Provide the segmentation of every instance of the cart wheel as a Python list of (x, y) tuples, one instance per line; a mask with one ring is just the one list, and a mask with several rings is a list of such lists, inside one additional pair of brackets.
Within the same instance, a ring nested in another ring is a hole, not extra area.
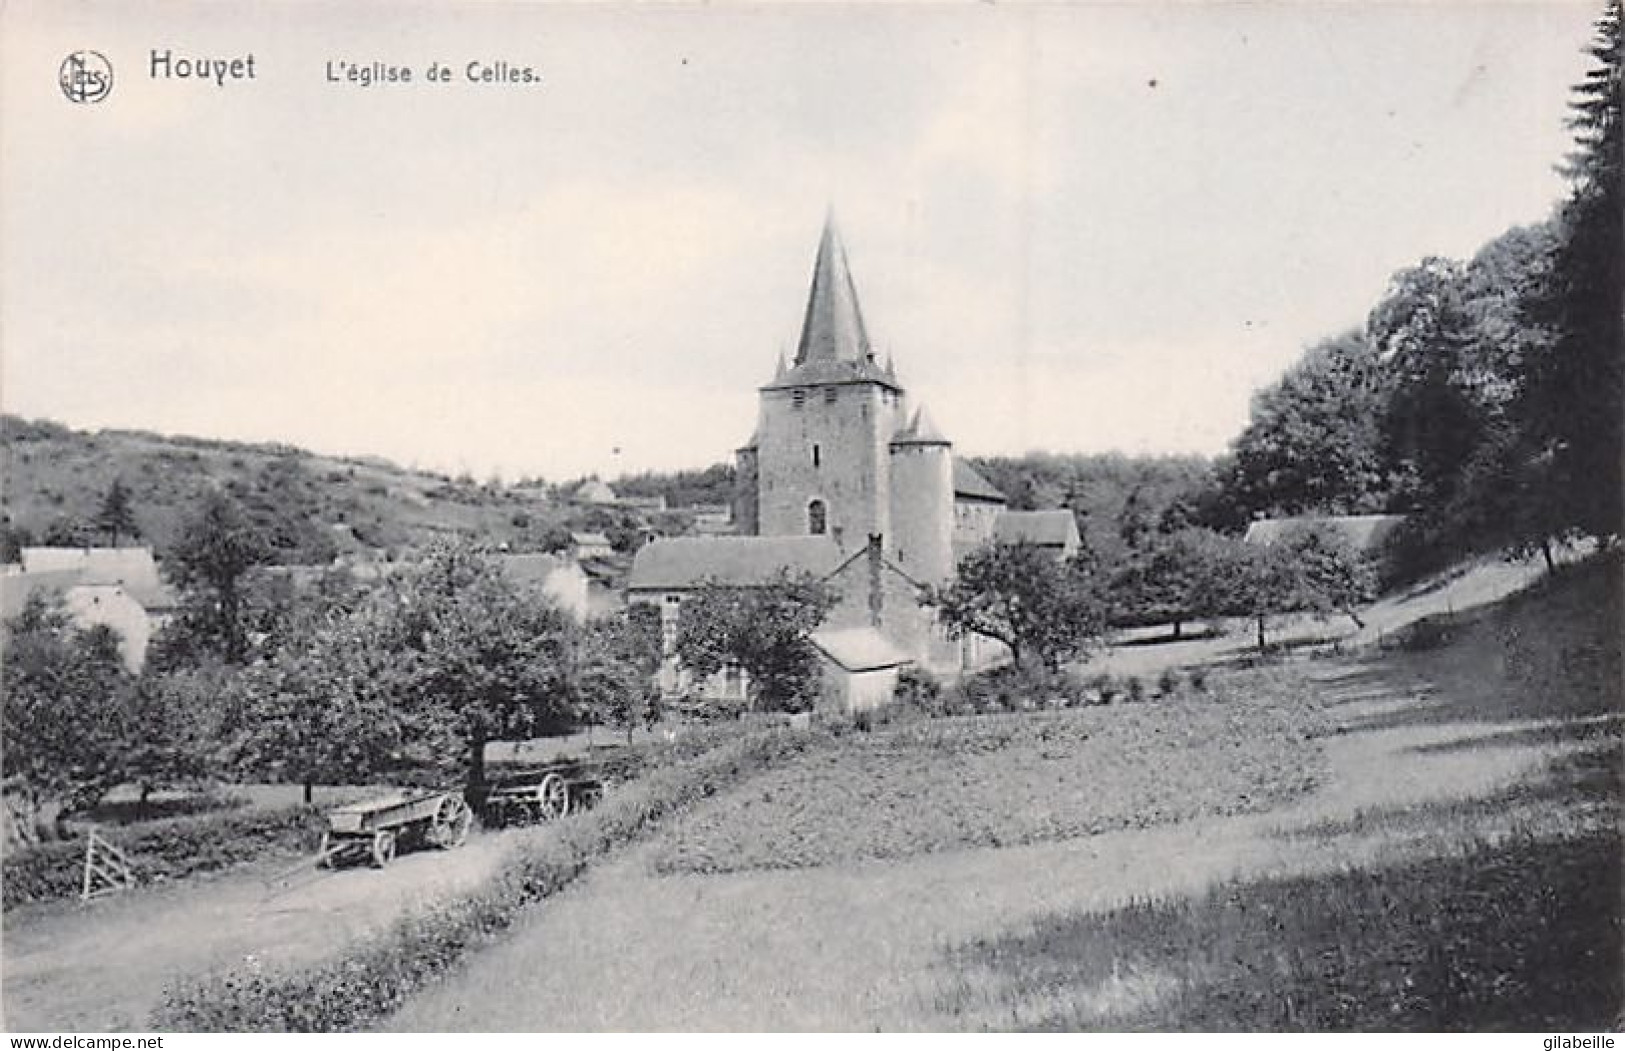
[(562, 777), (555, 773), (549, 773), (543, 780), (538, 788), (539, 814), (543, 819), (554, 819), (566, 816), (570, 808), (570, 798), (568, 785)]
[(371, 848), (371, 860), (374, 868), (383, 868), (394, 858), (396, 851), (396, 835), (393, 831), (384, 830), (375, 833)]
[(439, 805), (428, 834), (429, 842), (442, 849), (448, 849), (461, 845), (467, 838), (473, 817), (471, 809), (459, 795), (448, 794)]

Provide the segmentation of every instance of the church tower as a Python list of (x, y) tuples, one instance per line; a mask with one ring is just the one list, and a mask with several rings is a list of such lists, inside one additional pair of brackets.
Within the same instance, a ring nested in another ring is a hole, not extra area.
[(761, 389), (759, 423), (753, 440), (741, 453), (741, 504), (749, 502), (745, 473), (755, 475), (754, 514), (735, 515), (741, 527), (752, 517), (756, 533), (766, 536), (829, 535), (847, 553), (863, 548), (875, 534), (892, 544), (891, 441), (903, 426), (903, 392), (890, 368), (878, 363), (867, 333), (843, 246), (831, 215), (825, 224), (816, 257), (802, 329), (794, 360)]

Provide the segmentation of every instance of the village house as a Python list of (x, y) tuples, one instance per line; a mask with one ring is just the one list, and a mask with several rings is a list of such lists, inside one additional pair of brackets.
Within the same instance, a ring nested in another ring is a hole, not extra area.
[(1026, 511), (1005, 511), (994, 519), (994, 540), (1002, 544), (1029, 543), (1062, 560), (1074, 556), (1082, 546), (1082, 539), (1073, 512), (1068, 509)]
[(1403, 515), (1370, 514), (1366, 515), (1312, 515), (1256, 519), (1250, 523), (1244, 537), (1245, 543), (1268, 548), (1309, 530), (1321, 530), (1340, 537), (1357, 553), (1376, 554), (1404, 521)]
[(588, 576), (576, 558), (542, 553), (498, 554), (496, 563), (507, 579), (518, 586), (536, 591), (544, 595), (578, 624), (586, 621), (593, 612), (590, 594), (592, 587)]
[(613, 544), (605, 534), (597, 532), (571, 532), (571, 551), (578, 560), (601, 558), (608, 558), (614, 554)]
[(0, 616), (9, 619), (20, 613), (32, 595), (44, 592), (58, 592), (70, 617), (81, 627), (104, 625), (118, 633), (123, 664), (133, 673), (143, 668), (150, 640), (174, 612), (176, 601), (174, 594), (163, 582), (150, 547), (105, 548), (25, 547), (20, 552), (20, 563), (8, 566), (0, 578)]
[(614, 505), (619, 498), (611, 486), (597, 478), (591, 478), (578, 485), (571, 498), (578, 503), (599, 506)]

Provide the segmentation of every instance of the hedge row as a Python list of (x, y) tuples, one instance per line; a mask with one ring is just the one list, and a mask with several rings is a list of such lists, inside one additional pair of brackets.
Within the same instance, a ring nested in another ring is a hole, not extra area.
[[(296, 853), (315, 849), (322, 826), (321, 812), (313, 807), (296, 805), (267, 811), (236, 810), (167, 819), (119, 829), (109, 839), (129, 857), (139, 883), (178, 879), (260, 858), (269, 853)], [(70, 839), (7, 852), (0, 864), (0, 892), (5, 910), (24, 903), (68, 897), (79, 893), (83, 882), (84, 839)]]
[(590, 864), (637, 837), (674, 812), (784, 758), (799, 754), (828, 737), (819, 733), (772, 729), (749, 732), (696, 757), (654, 767), (592, 810), (557, 823), (554, 834), (517, 852), (507, 865), (478, 890), (402, 918), (386, 932), (361, 942), (326, 964), (291, 972), (273, 972), (247, 966), (183, 981), (167, 990), (151, 1021), (153, 1028), (171, 1031), (327, 1032), (359, 1029), (388, 1015), (431, 981), (448, 971), (468, 954), (511, 927), (525, 907), (557, 893), (583, 873)]

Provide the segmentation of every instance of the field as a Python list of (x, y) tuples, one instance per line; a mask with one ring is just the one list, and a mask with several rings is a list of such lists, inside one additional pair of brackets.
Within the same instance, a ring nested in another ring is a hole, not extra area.
[(1324, 724), (1300, 676), (1278, 669), (1232, 676), (1211, 691), (1140, 703), (1051, 712), (922, 720), (849, 735), (835, 748), (818, 750), (759, 776), (671, 830), (659, 840), (655, 865), (663, 873), (789, 868), (895, 858), (953, 849), (1018, 845), (1268, 808), (1314, 788), (1324, 767), (1316, 736)]

